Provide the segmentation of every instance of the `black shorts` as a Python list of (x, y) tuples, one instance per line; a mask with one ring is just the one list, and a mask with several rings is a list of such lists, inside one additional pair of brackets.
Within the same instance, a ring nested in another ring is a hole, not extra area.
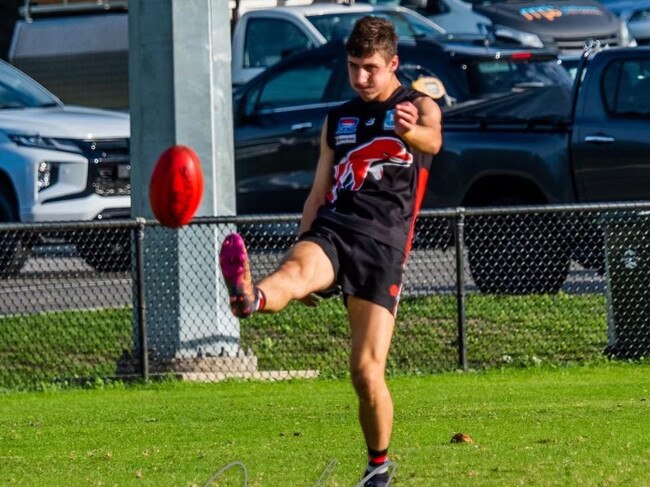
[(332, 263), (337, 283), (341, 286), (345, 300), (351, 296), (375, 303), (387, 309), (395, 316), (401, 293), (405, 258), (403, 253), (370, 237), (352, 231), (346, 228), (318, 217), (309, 230), (301, 235), (299, 241), (312, 241), (321, 247)]

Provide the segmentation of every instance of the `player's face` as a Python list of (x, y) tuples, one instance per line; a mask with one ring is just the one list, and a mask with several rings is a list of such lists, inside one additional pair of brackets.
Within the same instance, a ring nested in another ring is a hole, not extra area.
[(364, 57), (355, 57), (348, 55), (348, 68), (349, 80), (352, 87), (364, 101), (384, 101), (393, 91), (396, 78), (394, 74), (398, 65), (398, 57), (394, 56), (389, 62), (382, 53), (376, 52), (373, 55)]

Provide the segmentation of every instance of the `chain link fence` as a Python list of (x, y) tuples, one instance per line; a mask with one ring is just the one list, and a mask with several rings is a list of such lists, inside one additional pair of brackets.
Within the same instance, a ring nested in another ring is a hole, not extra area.
[[(227, 233), (239, 230), (248, 244), (254, 276), (258, 278), (274, 270), (296, 237), (298, 216), (200, 218), (181, 230), (171, 230), (141, 219), (86, 223), (0, 225), (0, 388), (32, 387), (44, 384), (173, 374), (187, 379), (337, 377), (348, 374), (349, 334), (346, 313), (340, 296), (327, 297), (314, 309), (295, 302), (279, 314), (260, 314), (239, 322), (228, 313), (226, 292), (219, 275), (216, 250)], [(419, 220), (409, 260), (388, 367), (390, 374), (421, 374), (458, 369), (599, 361), (610, 358), (637, 359), (650, 355), (650, 243), (650, 203), (551, 207), (531, 207), (424, 211)]]

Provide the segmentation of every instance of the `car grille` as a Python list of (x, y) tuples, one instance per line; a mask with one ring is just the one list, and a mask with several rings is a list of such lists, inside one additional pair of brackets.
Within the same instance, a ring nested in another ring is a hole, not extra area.
[(89, 161), (88, 182), (88, 190), (102, 196), (120, 196), (131, 195), (130, 172), (129, 139), (104, 139), (102, 140), (86, 140), (77, 142)]
[(601, 46), (606, 46), (615, 47), (620, 44), (620, 40), (618, 34), (613, 34), (606, 36), (589, 38), (585, 39), (584, 37), (578, 38), (569, 38), (555, 39), (556, 44), (560, 50), (565, 52), (572, 51), (583, 51), (586, 42), (591, 40), (598, 41)]

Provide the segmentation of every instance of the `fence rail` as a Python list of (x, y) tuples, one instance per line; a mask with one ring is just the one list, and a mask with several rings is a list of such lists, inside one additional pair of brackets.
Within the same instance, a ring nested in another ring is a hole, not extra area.
[[(240, 322), (230, 316), (216, 261), (218, 244), (229, 231), (240, 231), (249, 245), (253, 274), (259, 278), (273, 269), (296, 238), (299, 215), (200, 217), (181, 230), (171, 230), (144, 219), (68, 223), (0, 224), (0, 388), (32, 387), (41, 383), (161, 374), (173, 374), (192, 379), (215, 380), (231, 377), (272, 378), (347, 375), (348, 333), (345, 310), (338, 296), (325, 300), (315, 310), (296, 303), (277, 315), (262, 314)], [(429, 373), (443, 370), (601, 360), (611, 357), (633, 359), (650, 355), (650, 202), (633, 203), (426, 210), (421, 213), (407, 266), (401, 304), (388, 366), (391, 373)]]

